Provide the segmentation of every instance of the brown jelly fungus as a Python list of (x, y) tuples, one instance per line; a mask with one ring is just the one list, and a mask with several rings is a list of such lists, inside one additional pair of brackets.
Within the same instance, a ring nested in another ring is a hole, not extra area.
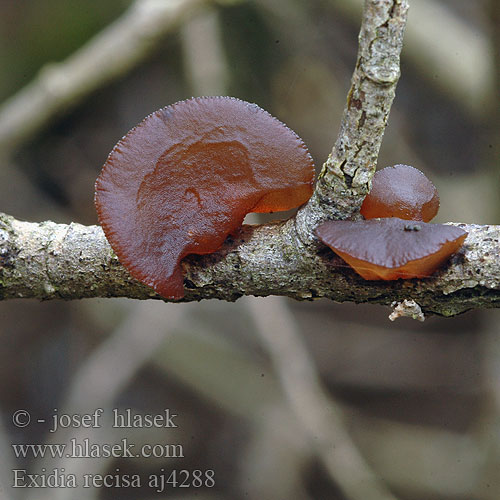
[(289, 210), (306, 202), (313, 192), (314, 163), (303, 141), (289, 128), (256, 105), (228, 97), (203, 97), (179, 102), (152, 113), (123, 137), (110, 153), (96, 182), (95, 201), (99, 219), (107, 238), (120, 261), (135, 278), (150, 286), (163, 297), (177, 299), (184, 297), (181, 259), (190, 254), (209, 254), (219, 249), (228, 235), (240, 227), (246, 214), (250, 212), (269, 212)]
[(403, 220), (399, 218), (384, 218), (362, 221), (326, 221), (316, 229), (317, 236), (366, 280), (390, 280), (429, 277), (461, 247), (467, 235), (465, 231), (455, 226)]
[(439, 196), (437, 190), (431, 181), (419, 170), (413, 167), (405, 165), (398, 165), (391, 167), (387, 167), (375, 173), (372, 182), (371, 190), (364, 200), (360, 212), (367, 219), (390, 217), (398, 217), (404, 219), (428, 222), (437, 214), (439, 207)]

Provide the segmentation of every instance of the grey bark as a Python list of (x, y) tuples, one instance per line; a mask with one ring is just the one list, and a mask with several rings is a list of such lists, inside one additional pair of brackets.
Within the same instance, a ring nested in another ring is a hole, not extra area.
[[(386, 304), (413, 299), (424, 312), (449, 316), (477, 307), (500, 307), (500, 226), (459, 225), (470, 233), (462, 249), (446, 266), (429, 279), (388, 282), (372, 282), (363, 280), (328, 249), (323, 248), (318, 251), (305, 245), (296, 234), (294, 220), (290, 220), (262, 226), (244, 226), (237, 238), (227, 240), (222, 249), (215, 254), (188, 257), (183, 263), (186, 292), (185, 301), (215, 298), (232, 301), (243, 295), (282, 295), (302, 300), (324, 297), (341, 302), (345, 301)], [(127, 297), (139, 299), (161, 298), (148, 287), (133, 279), (119, 262), (108, 243), (100, 227), (75, 224), (35, 223), (23, 222), (2, 214), (0, 218), (0, 298), (75, 299), (93, 297)]]
[(358, 56), (341, 123), (340, 131), (332, 152), (323, 166), (313, 195), (307, 204), (297, 213), (297, 231), (306, 244), (315, 241), (313, 231), (322, 220), (329, 219), (345, 219), (359, 217), (359, 208), (370, 187), (371, 179), (375, 171), (379, 151), (400, 75), (400, 55), (403, 43), (403, 36), (407, 18), (408, 4), (407, 0), (367, 0), (365, 6), (359, 38)]

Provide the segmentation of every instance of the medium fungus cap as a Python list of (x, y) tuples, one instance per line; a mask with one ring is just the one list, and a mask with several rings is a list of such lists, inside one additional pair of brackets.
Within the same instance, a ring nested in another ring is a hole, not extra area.
[(228, 235), (240, 227), (246, 214), (250, 212), (269, 212), (289, 210), (306, 202), (312, 194), (314, 175), (313, 160), (301, 139), (285, 125), (255, 104), (228, 97), (202, 97), (179, 102), (152, 113), (122, 138), (110, 153), (96, 182), (95, 202), (99, 219), (107, 238), (120, 261), (135, 278), (150, 286), (164, 297), (178, 299), (184, 296), (183, 279), (180, 262), (187, 254), (207, 254), (219, 249)]
[(390, 217), (397, 217), (408, 220), (420, 220), (428, 223), (437, 213), (439, 208), (439, 196), (436, 188), (423, 172), (413, 167), (406, 165), (397, 165), (384, 168), (374, 174), (370, 193), (366, 196), (360, 210), (361, 214), (367, 219)]
[(390, 280), (429, 277), (461, 247), (467, 235), (465, 231), (455, 226), (403, 220), (399, 218), (384, 218), (362, 221), (328, 221), (320, 225), (316, 231), (317, 236), (366, 280)]

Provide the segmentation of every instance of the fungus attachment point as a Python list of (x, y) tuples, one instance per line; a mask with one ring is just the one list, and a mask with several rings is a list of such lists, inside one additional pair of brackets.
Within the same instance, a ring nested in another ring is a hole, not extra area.
[(453, 254), (461, 247), (468, 233), (458, 227), (420, 222), (408, 230), (408, 221), (397, 218), (384, 218), (364, 221), (327, 221), (317, 228), (316, 233), (320, 240), (346, 261), (352, 268), (366, 280), (390, 280), (429, 277)]
[(248, 212), (269, 212), (289, 210), (306, 202), (313, 192), (314, 163), (301, 139), (285, 125), (257, 106), (234, 98), (224, 97), (207, 97), (178, 102), (152, 113), (121, 139), (111, 152), (96, 182), (95, 201), (99, 219), (107, 238), (120, 261), (135, 278), (150, 286), (163, 297), (177, 299), (184, 297), (183, 277), (179, 261), (188, 254), (207, 254), (219, 249), (228, 235), (235, 232)]
[(413, 167), (405, 165), (397, 165), (393, 167), (387, 167), (375, 173), (373, 178), (371, 191), (365, 198), (360, 210), (361, 214), (367, 219), (393, 217), (398, 217), (404, 219), (428, 222), (437, 214), (439, 207), (439, 196), (437, 190), (431, 181), (419, 170)]

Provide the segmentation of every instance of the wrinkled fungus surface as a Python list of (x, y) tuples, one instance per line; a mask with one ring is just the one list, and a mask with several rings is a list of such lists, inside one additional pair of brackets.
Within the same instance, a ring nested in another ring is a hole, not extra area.
[(316, 229), (317, 236), (366, 280), (390, 280), (429, 277), (461, 247), (467, 235), (462, 229), (453, 226), (437, 224), (430, 224), (419, 221), (409, 221), (396, 218), (386, 218), (363, 221), (329, 221), (322, 224)]
[(431, 181), (419, 170), (413, 167), (405, 165), (397, 165), (393, 167), (388, 167), (376, 172), (373, 178), (371, 191), (366, 197), (361, 207), (360, 213), (367, 219), (387, 217), (397, 217), (408, 220), (417, 220), (428, 222), (437, 214), (439, 207), (439, 196), (437, 190)]
[(301, 139), (286, 126), (256, 105), (233, 98), (207, 97), (178, 102), (157, 111), (147, 117), (118, 142), (110, 154), (96, 182), (95, 201), (99, 219), (107, 238), (119, 259), (133, 276), (151, 287), (164, 297), (177, 299), (184, 297), (183, 280), (180, 262), (187, 254), (207, 254), (217, 250), (229, 234), (235, 232), (248, 212), (270, 212), (287, 210), (305, 203), (312, 194), (314, 173), (313, 161)]

